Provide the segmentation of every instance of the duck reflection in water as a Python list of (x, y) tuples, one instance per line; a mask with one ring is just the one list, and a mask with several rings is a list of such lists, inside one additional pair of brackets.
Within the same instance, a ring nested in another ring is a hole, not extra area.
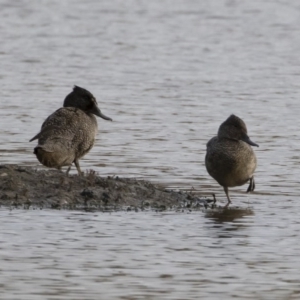
[(217, 223), (229, 222), (233, 222), (235, 220), (240, 219), (246, 216), (250, 216), (255, 214), (251, 208), (243, 208), (233, 207), (235, 208), (231, 208), (225, 209), (221, 208), (207, 209), (205, 212), (205, 217), (211, 219), (212, 219)]

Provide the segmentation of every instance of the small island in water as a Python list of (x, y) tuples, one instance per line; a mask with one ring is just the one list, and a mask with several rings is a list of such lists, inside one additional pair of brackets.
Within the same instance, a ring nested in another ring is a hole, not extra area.
[(67, 176), (64, 172), (53, 169), (37, 169), (36, 167), (12, 165), (0, 165), (0, 205), (13, 208), (27, 208), (40, 209), (44, 208), (81, 210), (112, 211), (127, 210), (125, 211), (156, 210), (176, 210), (180, 209), (189, 210), (197, 210), (214, 206), (215, 200), (212, 195), (209, 199), (200, 197), (199, 192), (192, 190), (190, 191), (170, 190), (160, 185), (155, 185), (148, 181), (131, 178), (122, 178), (115, 176), (101, 177), (94, 170), (89, 170), (84, 173), (84, 176), (72, 175)]

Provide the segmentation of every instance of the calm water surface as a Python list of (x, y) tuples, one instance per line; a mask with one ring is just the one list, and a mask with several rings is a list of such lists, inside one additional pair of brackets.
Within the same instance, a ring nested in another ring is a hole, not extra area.
[(1, 4), (0, 33), (1, 38), (0, 55), (1, 66), (0, 77), (0, 148), (1, 162), (38, 166), (32, 151), (35, 144), (27, 142), (38, 132), (44, 119), (60, 106), (74, 84), (87, 88), (95, 95), (104, 114), (114, 119), (112, 123), (99, 119), (99, 131), (95, 147), (81, 162), (82, 169), (94, 169), (100, 174), (144, 178), (173, 187), (198, 190), (207, 195), (215, 192), (220, 202), (225, 202), (225, 196), (220, 187), (207, 175), (204, 164), (206, 143), (217, 131), (219, 124), (233, 112), (245, 120), (251, 139), (260, 145), (257, 152), (256, 193), (245, 195), (246, 186), (232, 189), (233, 204), (252, 209), (253, 215), (225, 220), (207, 218), (204, 213), (140, 213), (86, 214), (76, 212), (1, 210), (2, 226), (0, 256), (1, 295), (5, 299), (216, 299), (224, 298), (265, 299), (300, 299), (300, 261), (299, 186), (300, 44), (300, 3), (296, 1), (240, 1), (228, 0), (120, 1), (14, 1), (2, 0)]

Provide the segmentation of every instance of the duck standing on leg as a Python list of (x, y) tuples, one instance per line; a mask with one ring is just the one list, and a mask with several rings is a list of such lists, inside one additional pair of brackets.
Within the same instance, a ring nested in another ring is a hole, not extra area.
[(60, 170), (62, 166), (68, 166), (67, 175), (69, 172), (73, 161), (78, 171), (78, 175), (82, 175), (79, 164), (79, 159), (83, 157), (93, 147), (98, 127), (95, 115), (112, 122), (112, 119), (102, 114), (94, 97), (89, 91), (78, 86), (74, 86), (73, 91), (67, 95), (64, 101), (63, 107), (59, 109), (49, 116), (44, 122), (39, 133), (30, 140), (30, 142), (38, 138), (38, 144), (34, 149), (34, 153), (39, 161), (44, 165), (51, 168), (56, 168)]
[(247, 192), (254, 191), (255, 187), (254, 176), (254, 172), (256, 168), (257, 162), (255, 154), (251, 146), (258, 146), (257, 144), (251, 141), (247, 134), (247, 129), (245, 124), (242, 119), (232, 114), (227, 120), (220, 125), (217, 136), (212, 138), (207, 144), (207, 150), (205, 160), (206, 169), (211, 177), (212, 177), (224, 188), (228, 201), (224, 208), (227, 208), (231, 202), (229, 194), (228, 188), (243, 185), (250, 180), (250, 183)]

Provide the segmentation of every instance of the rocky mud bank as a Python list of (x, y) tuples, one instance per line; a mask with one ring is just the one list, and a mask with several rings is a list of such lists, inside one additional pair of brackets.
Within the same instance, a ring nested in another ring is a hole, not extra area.
[(203, 198), (193, 192), (185, 192), (168, 190), (161, 186), (155, 185), (148, 181), (129, 178), (111, 177), (99, 177), (94, 170), (87, 171), (84, 176), (72, 175), (68, 176), (61, 171), (49, 169), (45, 170), (38, 170), (32, 167), (27, 167), (15, 165), (0, 165), (0, 205), (13, 208), (32, 208), (75, 209), (106, 211), (131, 210), (135, 211), (146, 210), (157, 210), (161, 211), (170, 209), (174, 210), (183, 209), (192, 210), (201, 209), (214, 206), (214, 200)]

